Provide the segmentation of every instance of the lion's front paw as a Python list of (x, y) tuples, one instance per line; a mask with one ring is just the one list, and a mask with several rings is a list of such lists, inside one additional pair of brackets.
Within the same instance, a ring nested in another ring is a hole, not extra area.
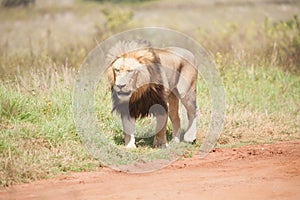
[(135, 143), (127, 143), (129, 144), (125, 145), (125, 147), (131, 149), (136, 148), (136, 147)]
[(162, 148), (167, 148), (168, 146), (167, 142), (163, 141), (160, 141), (155, 138), (153, 143), (153, 147), (155, 148), (159, 148), (164, 149)]
[(154, 145), (154, 148), (157, 148), (164, 149), (168, 147), (168, 144), (166, 143), (164, 144), (158, 144)]
[(125, 134), (125, 147), (128, 148), (136, 148), (135, 142), (135, 138), (133, 134), (131, 135)]
[(168, 143), (164, 143), (166, 144), (162, 144), (158, 145), (158, 148), (164, 149), (168, 147)]

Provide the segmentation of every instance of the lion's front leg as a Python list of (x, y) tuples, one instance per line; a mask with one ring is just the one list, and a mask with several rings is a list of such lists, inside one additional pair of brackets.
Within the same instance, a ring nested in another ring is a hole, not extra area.
[(156, 136), (154, 137), (153, 146), (156, 147), (161, 148), (165, 148), (169, 145), (167, 143), (166, 132), (167, 118), (167, 114), (163, 114), (161, 115), (157, 115), (156, 118), (157, 123), (156, 128)]
[(125, 139), (125, 147), (128, 148), (136, 148), (135, 141), (134, 133), (135, 129), (135, 119), (131, 117), (128, 115), (121, 115), (122, 123)]

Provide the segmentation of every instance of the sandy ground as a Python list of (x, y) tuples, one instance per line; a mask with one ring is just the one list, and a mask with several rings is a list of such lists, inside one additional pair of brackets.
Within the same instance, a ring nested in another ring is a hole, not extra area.
[(107, 199), (111, 200), (116, 199), (128, 200), (157, 199), (204, 199), (208, 200), (219, 199), (241, 199), (245, 200), (249, 199), (261, 199), (265, 200), (270, 199), (290, 199), (300, 200), (300, 141), (299, 141), (284, 142), (273, 144), (255, 145), (232, 149), (215, 149), (205, 159), (200, 159), (196, 156), (178, 161), (164, 169), (155, 172), (144, 174), (128, 174), (121, 172), (117, 172), (107, 168), (103, 168), (98, 172), (94, 172), (76, 173), (47, 180), (37, 181), (29, 184), (17, 185), (16, 186), (0, 190), (0, 199), (54, 199), (58, 200), (79, 199)]

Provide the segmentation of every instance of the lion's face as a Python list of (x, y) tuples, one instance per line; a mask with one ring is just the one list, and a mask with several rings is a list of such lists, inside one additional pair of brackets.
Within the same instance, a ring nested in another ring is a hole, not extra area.
[(111, 66), (113, 78), (112, 83), (112, 87), (117, 96), (119, 100), (124, 101), (128, 101), (134, 92), (143, 85), (149, 83), (150, 77), (150, 75), (147, 69), (147, 66), (142, 62), (135, 58), (131, 57), (120, 57), (113, 62)]

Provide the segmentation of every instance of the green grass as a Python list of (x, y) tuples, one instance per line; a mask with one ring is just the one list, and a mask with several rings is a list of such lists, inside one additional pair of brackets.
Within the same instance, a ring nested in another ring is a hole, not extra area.
[[(228, 79), (224, 81), (227, 93), (227, 110), (225, 128), (219, 140), (220, 146), (238, 143), (258, 143), (294, 139), (299, 139), (299, 101), (300, 87), (299, 76), (290, 74), (277, 69), (266, 69), (261, 67), (257, 67), (253, 69), (242, 69), (235, 75), (241, 77), (233, 81)], [(225, 73), (225, 77), (229, 77), (234, 72), (230, 71)]]
[[(25, 9), (20, 8), (6, 10), (1, 7), (0, 24), (4, 27), (1, 33), (0, 42), (0, 185), (4, 186), (52, 177), (61, 174), (76, 171), (88, 171), (97, 170), (101, 164), (98, 160), (92, 157), (84, 146), (74, 124), (72, 109), (72, 93), (76, 71), (89, 51), (96, 45), (95, 38), (100, 41), (116, 32), (142, 24), (144, 19), (136, 20), (147, 9), (154, 13), (167, 9), (170, 14), (179, 12), (176, 6), (169, 8), (165, 2), (147, 2), (146, 6), (126, 4), (126, 10), (121, 12), (118, 4), (100, 4), (93, 2), (85, 3), (80, 1), (72, 5), (58, 8), (57, 6), (31, 8)], [(221, 147), (234, 147), (247, 144), (270, 143), (278, 141), (300, 139), (299, 117), (300, 113), (300, 65), (299, 61), (300, 39), (299, 19), (293, 15), (276, 21), (266, 18), (258, 22), (251, 22), (239, 23), (233, 20), (222, 26), (222, 18), (208, 28), (194, 27), (186, 29), (185, 24), (177, 29), (186, 32), (200, 42), (214, 59), (222, 77), (226, 94), (226, 116), (224, 128), (216, 146)], [(110, 141), (116, 143), (122, 150), (123, 135), (119, 118), (111, 114), (111, 101), (108, 87), (99, 87), (95, 96), (97, 116), (100, 126)], [(197, 143), (189, 148), (184, 154), (185, 158), (192, 156), (204, 140), (211, 113), (210, 106), (209, 91), (203, 79), (199, 76), (197, 101), (200, 113), (198, 139)], [(138, 139), (138, 149), (129, 152), (133, 157), (116, 160), (120, 165), (135, 159), (135, 155), (144, 155), (145, 159), (151, 160), (168, 158), (168, 150), (163, 153), (150, 147), (152, 139)], [(153, 131), (150, 118), (138, 121), (137, 134), (141, 136)], [(70, 23), (65, 23), (64, 14), (67, 10)], [(44, 18), (44, 13), (54, 16), (51, 20)], [(171, 135), (171, 126), (169, 122), (167, 133)], [(217, 9), (208, 5), (206, 11)], [(169, 22), (165, 19), (160, 19), (158, 23)], [(41, 21), (47, 26), (38, 27)], [(85, 23), (84, 18), (94, 19)], [(113, 159), (115, 152), (108, 156)], [(191, 18), (195, 10), (191, 10)], [(20, 19), (24, 23), (17, 23)], [(202, 6), (197, 4), (196, 9)], [(175, 4), (181, 5), (181, 1)]]
[(1, 186), (9, 185), (13, 183), (26, 182), (31, 180), (44, 178), (70, 171), (83, 171), (96, 169), (100, 164), (93, 159), (86, 152), (79, 139), (76, 133), (71, 111), (71, 90), (68, 88), (60, 88), (58, 85), (55, 90), (44, 92), (40, 91), (34, 94), (22, 91), (3, 84), (0, 84), (0, 107), (1, 113), (0, 128), (0, 150), (1, 156), (0, 163), (0, 168)]

